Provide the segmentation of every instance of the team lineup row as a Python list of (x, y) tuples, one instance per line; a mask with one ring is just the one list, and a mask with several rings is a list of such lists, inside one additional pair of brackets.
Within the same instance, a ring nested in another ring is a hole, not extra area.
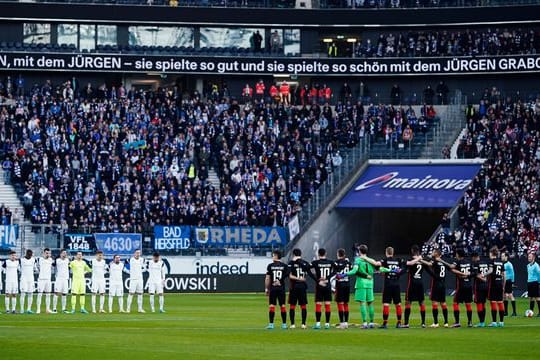
[[(78, 299), (81, 313), (88, 313), (85, 307), (86, 283), (84, 274), (91, 273), (91, 300), (92, 312), (105, 313), (106, 272), (109, 276), (108, 303), (108, 311), (112, 313), (114, 298), (118, 298), (119, 312), (130, 312), (133, 298), (137, 294), (137, 308), (139, 313), (144, 313), (143, 304), (143, 293), (144, 287), (143, 272), (148, 271), (148, 291), (150, 295), (150, 310), (155, 313), (155, 294), (159, 299), (159, 311), (164, 312), (164, 300), (163, 291), (166, 272), (164, 264), (160, 257), (159, 253), (154, 253), (151, 260), (147, 261), (141, 255), (140, 250), (136, 250), (132, 256), (124, 261), (116, 254), (111, 262), (107, 263), (101, 251), (97, 252), (94, 259), (90, 261), (90, 265), (84, 260), (82, 252), (77, 252), (74, 259), (70, 261), (65, 250), (61, 250), (59, 258), (52, 259), (50, 249), (44, 249), (42, 257), (35, 258), (31, 250), (27, 250), (25, 256), (19, 259), (14, 251), (10, 252), (9, 258), (2, 263), (2, 269), (5, 273), (5, 307), (7, 313), (17, 313), (17, 297), (20, 288), (20, 313), (34, 314), (32, 307), (35, 288), (35, 274), (37, 274), (37, 301), (36, 314), (41, 312), (42, 297), (45, 296), (45, 312), (50, 313), (57, 313), (58, 298), (61, 299), (61, 313), (75, 313)], [(124, 308), (124, 294), (123, 273), (129, 273), (129, 292), (127, 298), (127, 307)], [(51, 307), (52, 280), (53, 272), (55, 276), (53, 302)], [(71, 294), (71, 309), (67, 309), (67, 300), (68, 290)], [(96, 299), (99, 295), (99, 311), (96, 307)], [(71, 275), (71, 289), (68, 288)], [(0, 290), (2, 284), (0, 275)]]
[[(429, 292), (432, 305), (433, 323), (430, 327), (435, 328), (439, 327), (439, 305), (441, 308), (444, 321), (443, 326), (448, 327), (448, 307), (446, 301), (446, 278), (450, 272), (456, 276), (456, 288), (453, 300), (454, 323), (452, 327), (460, 327), (460, 304), (465, 303), (468, 327), (473, 327), (472, 304), (475, 302), (479, 321), (476, 327), (486, 327), (486, 302), (490, 303), (492, 322), (487, 327), (504, 327), (504, 318), (508, 313), (508, 301), (512, 306), (512, 316), (517, 316), (515, 300), (512, 293), (514, 278), (514, 269), (506, 253), (499, 254), (498, 248), (490, 249), (489, 258), (482, 258), (476, 254), (472, 254), (471, 258), (467, 258), (463, 251), (458, 250), (455, 259), (448, 261), (443, 260), (440, 252), (437, 248), (429, 259), (421, 256), (417, 246), (412, 246), (410, 259), (405, 260), (394, 257), (394, 250), (391, 246), (386, 249), (386, 256), (378, 262), (367, 256), (367, 245), (359, 245), (354, 264), (348, 260), (344, 249), (338, 249), (336, 261), (327, 259), (325, 249), (318, 249), (318, 259), (310, 263), (302, 259), (301, 249), (293, 249), (293, 257), (288, 264), (282, 263), (280, 251), (273, 251), (273, 261), (267, 267), (265, 286), (266, 293), (269, 298), (269, 320), (268, 329), (274, 329), (274, 321), (277, 304), (279, 303), (283, 329), (287, 329), (287, 318), (285, 284), (289, 279), (289, 306), (290, 328), (296, 328), (295, 318), (296, 306), (301, 307), (301, 328), (307, 328), (307, 278), (311, 278), (315, 283), (315, 321), (314, 329), (321, 329), (322, 306), (325, 311), (325, 321), (324, 328), (329, 329), (330, 325), (332, 295), (334, 294), (339, 314), (339, 328), (348, 329), (350, 289), (350, 277), (356, 276), (354, 300), (359, 303), (362, 322), (362, 328), (374, 328), (374, 275), (380, 272), (384, 277), (382, 300), (383, 304), (383, 321), (381, 327), (387, 329), (391, 303), (395, 305), (397, 321), (396, 328), (410, 328), (411, 304), (418, 302), (421, 316), (421, 327), (426, 328), (425, 292), (423, 278), (425, 272), (431, 276), (431, 283)], [(530, 310), (534, 310), (535, 300), (540, 310), (539, 284), (540, 278), (540, 267), (531, 252), (527, 266), (528, 276), (528, 295), (530, 299)], [(405, 273), (408, 277), (406, 292), (404, 318), (402, 322), (401, 289), (399, 279)]]

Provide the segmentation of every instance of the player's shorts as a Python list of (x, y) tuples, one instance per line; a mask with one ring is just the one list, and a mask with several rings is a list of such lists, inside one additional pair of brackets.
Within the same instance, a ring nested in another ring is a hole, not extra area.
[(7, 281), (5, 284), (5, 294), (18, 294), (19, 290), (18, 282), (16, 281)]
[(290, 290), (289, 295), (289, 304), (292, 305), (306, 305), (308, 302), (307, 297), (307, 293), (305, 289), (294, 289), (294, 288)]
[(373, 302), (374, 300), (373, 288), (359, 288), (355, 290), (355, 301), (360, 302)]
[(50, 293), (52, 289), (52, 284), (51, 280), (43, 279), (38, 279), (38, 293)]
[(332, 292), (330, 287), (324, 287), (316, 286), (315, 293), (315, 302), (328, 302), (332, 301)]
[(436, 302), (446, 302), (446, 288), (444, 283), (436, 283), (432, 285), (430, 295), (430, 300)]
[(472, 287), (464, 287), (457, 289), (457, 290), (454, 296), (454, 303), (472, 303), (473, 301), (473, 292)]
[(21, 279), (20, 284), (20, 291), (24, 293), (33, 293), (35, 290), (35, 283), (33, 279), (31, 280), (29, 280)]
[(504, 292), (506, 294), (511, 294), (513, 291), (513, 281), (511, 280), (507, 280), (505, 281)]
[(493, 284), (489, 287), (488, 294), (488, 300), (491, 301), (503, 301), (503, 294), (504, 290), (502, 284)]
[(124, 287), (122, 283), (110, 283), (109, 286), (109, 296), (123, 296), (124, 291)]
[(86, 284), (84, 280), (82, 281), (72, 281), (72, 282), (71, 294), (82, 295), (86, 293)]
[(350, 299), (350, 286), (348, 285), (338, 285), (336, 288), (336, 293), (335, 298), (336, 302), (341, 303), (349, 303)]
[(396, 304), (400, 304), (401, 302), (401, 294), (399, 285), (390, 285), (384, 287), (382, 297), (382, 302), (385, 303), (389, 304), (391, 303)]
[(55, 281), (54, 288), (54, 292), (60, 294), (67, 294), (69, 289), (68, 279), (57, 278)]
[(528, 282), (527, 284), (528, 296), (529, 298), (533, 298), (540, 297), (539, 292), (539, 283), (537, 282)]
[(139, 279), (131, 280), (130, 278), (129, 287), (129, 293), (143, 293), (144, 287), (143, 279)]
[(279, 303), (280, 306), (285, 304), (285, 292), (284, 288), (279, 288), (275, 287), (277, 288), (271, 288), (269, 294), (269, 304), (272, 305), (276, 305)]
[(415, 301), (422, 302), (425, 300), (425, 294), (424, 287), (422, 283), (418, 283), (412, 282), (408, 285), (407, 290), (405, 296), (405, 300), (410, 303)]
[(480, 289), (476, 288), (474, 292), (474, 302), (477, 303), (485, 303), (487, 299), (488, 292), (487, 289)]
[(94, 293), (104, 294), (105, 292), (105, 279), (100, 279), (96, 280), (92, 279), (92, 281), (91, 292)]
[(161, 281), (157, 281), (159, 282), (149, 282), (148, 285), (148, 293), (151, 294), (163, 294), (163, 282)]

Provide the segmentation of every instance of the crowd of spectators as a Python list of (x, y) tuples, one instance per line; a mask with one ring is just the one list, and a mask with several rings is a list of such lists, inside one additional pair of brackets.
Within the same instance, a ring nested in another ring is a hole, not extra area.
[(489, 248), (496, 246), (502, 251), (507, 251), (513, 256), (522, 256), (529, 252), (538, 252), (540, 235), (539, 179), (540, 173), (540, 96), (535, 99), (523, 99), (517, 94), (513, 96), (503, 96), (497, 88), (485, 88), (479, 105), (466, 108), (467, 130), (461, 141), (458, 151), (461, 157), (470, 158), (478, 157), (487, 159), (482, 168), (458, 206), (459, 226), (451, 232), (448, 219), (444, 219), (441, 224), (443, 230), (433, 242), (425, 245), (424, 249), (427, 253), (432, 246), (439, 246), (447, 255), (462, 247), (467, 253), (477, 252), (486, 255)]
[[(88, 225), (99, 231), (139, 231), (154, 224), (229, 225), (285, 225), (341, 161), (340, 147), (352, 147), (364, 136), (375, 129), (374, 123), (395, 113), (391, 106), (372, 106), (373, 110), (364, 111), (364, 106), (348, 101), (334, 109), (328, 105), (310, 104), (291, 106), (267, 97), (261, 100), (253, 99), (242, 104), (225, 93), (222, 86), (212, 96), (204, 97), (196, 91), (183, 92), (177, 87), (148, 91), (131, 87), (87, 84), (79, 89), (75, 78), (62, 84), (53, 84), (49, 81), (26, 90), (17, 96), (17, 85), (2, 85), (0, 103), (0, 136), (2, 153), (11, 163), (11, 181), (23, 189), (26, 214), (33, 223), (58, 224), (73, 229)], [(209, 169), (213, 169), (221, 180), (219, 188), (208, 181)]]
[(387, 32), (379, 34), (378, 38), (371, 38), (367, 37), (360, 42), (356, 49), (356, 55), (360, 57), (420, 57), (459, 56), (503, 55), (516, 54), (536, 54), (540, 44), (540, 35), (537, 28), (521, 28), (515, 29), (496, 28), (484, 30), (450, 30), (418, 31), (414, 30), (401, 32)]

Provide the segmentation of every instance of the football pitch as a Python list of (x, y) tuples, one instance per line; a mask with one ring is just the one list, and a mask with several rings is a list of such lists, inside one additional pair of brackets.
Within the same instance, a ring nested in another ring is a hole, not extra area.
[[(338, 359), (369, 358), (384, 359), (388, 358), (473, 359), (498, 359), (537, 356), (540, 332), (540, 318), (526, 318), (522, 315), (529, 304), (525, 299), (518, 300), (518, 317), (505, 319), (505, 328), (420, 329), (418, 306), (413, 306), (411, 329), (395, 329), (395, 316), (392, 310), (388, 329), (363, 330), (359, 328), (320, 330), (306, 329), (282, 330), (280, 316), (276, 312), (276, 330), (267, 330), (267, 298), (262, 294), (167, 294), (165, 303), (166, 313), (97, 314), (17, 315), (0, 314), (0, 346), (2, 358), (9, 359), (174, 359), (305, 359), (334, 358)], [(360, 315), (357, 303), (351, 303), (351, 323), (358, 323)], [(308, 306), (308, 325), (314, 325), (313, 303)], [(376, 321), (381, 321), (381, 305), (379, 296), (376, 300)], [(337, 307), (332, 303), (332, 324), (337, 322)], [(427, 324), (431, 324), (431, 306), (427, 306)], [(451, 304), (449, 310), (449, 323), (454, 322)], [(467, 323), (463, 308), (461, 315), (462, 325)], [(145, 295), (145, 310), (149, 308), (147, 295)], [(492, 320), (488, 307), (487, 320)], [(297, 320), (301, 316), (297, 309)], [(476, 312), (472, 318), (477, 321)], [(87, 306), (90, 299), (87, 295)]]

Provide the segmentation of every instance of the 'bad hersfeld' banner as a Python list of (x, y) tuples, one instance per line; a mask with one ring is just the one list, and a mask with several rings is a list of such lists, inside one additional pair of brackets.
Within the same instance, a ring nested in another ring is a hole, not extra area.
[(87, 54), (81, 55), (71, 54), (18, 52), (0, 54), (0, 70), (21, 70), (54, 71), (73, 70), (77, 71), (138, 72), (213, 74), (245, 74), (270, 75), (274, 74), (293, 75), (371, 75), (376, 76), (391, 75), (460, 74), (535, 72), (540, 71), (540, 55), (477, 57), (468, 57), (452, 58), (448, 57), (432, 58), (383, 58), (379, 59), (349, 58), (323, 58), (319, 59), (307, 58), (269, 58), (227, 57), (167, 56), (107, 54)]

